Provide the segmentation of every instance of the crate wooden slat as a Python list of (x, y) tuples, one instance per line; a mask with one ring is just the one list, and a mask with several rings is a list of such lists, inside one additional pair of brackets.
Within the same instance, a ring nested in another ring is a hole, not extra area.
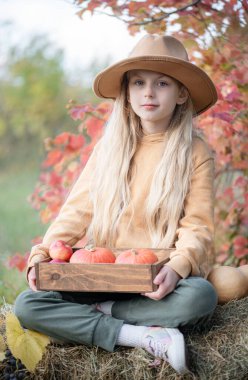
[[(157, 285), (153, 284), (153, 280), (160, 269), (168, 260), (171, 249), (152, 249), (158, 257), (158, 261), (153, 264), (143, 264), (139, 265), (129, 264), (74, 264), (68, 263), (62, 264), (56, 263), (50, 264), (46, 262), (42, 262), (35, 265), (36, 270), (37, 286), (37, 290), (50, 290), (80, 292), (125, 292), (136, 293), (156, 291)], [(115, 249), (114, 252), (117, 254), (125, 249), (119, 250)]]

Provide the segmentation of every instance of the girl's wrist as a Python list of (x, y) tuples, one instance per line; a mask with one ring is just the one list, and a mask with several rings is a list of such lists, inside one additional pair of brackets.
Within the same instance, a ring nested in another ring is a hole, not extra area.
[(178, 254), (170, 259), (171, 260), (164, 265), (167, 266), (174, 270), (180, 277), (181, 278), (185, 278), (189, 276), (191, 272), (191, 265), (188, 259), (182, 255)]

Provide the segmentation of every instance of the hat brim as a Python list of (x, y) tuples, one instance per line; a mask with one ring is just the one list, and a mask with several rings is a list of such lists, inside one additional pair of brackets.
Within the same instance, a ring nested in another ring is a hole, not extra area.
[(93, 89), (96, 95), (101, 98), (105, 98), (116, 99), (120, 92), (122, 78), (125, 72), (136, 69), (160, 72), (178, 80), (188, 89), (193, 103), (196, 116), (202, 113), (212, 106), (217, 100), (217, 91), (210, 77), (201, 69), (195, 65), (184, 60), (168, 56), (140, 56), (122, 60), (100, 72), (95, 78), (93, 84)]

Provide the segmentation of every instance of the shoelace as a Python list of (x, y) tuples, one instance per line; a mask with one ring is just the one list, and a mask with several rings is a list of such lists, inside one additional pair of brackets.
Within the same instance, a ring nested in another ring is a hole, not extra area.
[(154, 356), (157, 357), (163, 358), (164, 360), (168, 360), (168, 356), (167, 352), (168, 348), (169, 345), (165, 343), (161, 343), (160, 341), (155, 341), (151, 336), (148, 345), (149, 348)]

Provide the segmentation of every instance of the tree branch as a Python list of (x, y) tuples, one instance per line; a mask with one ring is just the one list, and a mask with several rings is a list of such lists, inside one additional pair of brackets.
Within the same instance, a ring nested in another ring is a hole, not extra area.
[(202, 21), (205, 27), (212, 39), (215, 45), (216, 49), (221, 56), (222, 54), (220, 50), (217, 42), (216, 39), (212, 33), (211, 29), (209, 27), (206, 22), (205, 18), (204, 18), (200, 9), (200, 8), (197, 7), (198, 12), (200, 17), (201, 23)]
[[(148, 19), (150, 20), (145, 21), (130, 23), (130, 20), (127, 20), (122, 17), (115, 14), (110, 14), (106, 12), (98, 10), (95, 10), (95, 13), (101, 14), (116, 18), (126, 23), (129, 23), (130, 25), (131, 26), (146, 25), (150, 23), (162, 21), (163, 19), (167, 18), (173, 14), (175, 14), (185, 10), (190, 7), (195, 6), (196, 6), (203, 0), (196, 0), (192, 2), (192, 3), (185, 6), (177, 9), (173, 11), (169, 12), (164, 12), (160, 7), (160, 11), (164, 13), (163, 16), (157, 18), (155, 17), (150, 16), (146, 11), (146, 15), (151, 18)], [(131, 17), (133, 16), (128, 16)]]
[(130, 24), (130, 26), (133, 26), (144, 25), (148, 24), (152, 22), (159, 22), (166, 18), (167, 18), (173, 14), (178, 13), (185, 10), (190, 7), (196, 6), (203, 0), (196, 0), (192, 2), (192, 3), (185, 6), (177, 9), (173, 11), (169, 12), (162, 12), (165, 14), (162, 16), (157, 18), (153, 17), (149, 18), (151, 19), (146, 21), (140, 22), (135, 22)]

